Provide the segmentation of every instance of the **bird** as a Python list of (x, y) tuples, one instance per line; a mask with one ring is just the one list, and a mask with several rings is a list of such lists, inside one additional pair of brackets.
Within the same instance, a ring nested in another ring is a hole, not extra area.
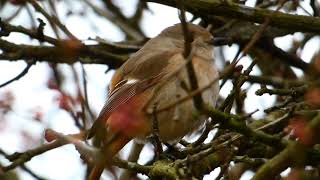
[[(105, 158), (102, 162), (95, 164), (89, 176), (89, 180), (98, 180), (100, 177), (107, 162), (130, 141), (135, 139), (144, 143), (152, 133), (152, 116), (148, 110), (154, 107), (160, 109), (175, 102), (180, 98), (188, 96), (191, 90), (187, 71), (185, 65), (187, 60), (184, 56), (185, 44), (185, 38), (182, 23), (180, 23), (164, 29), (160, 34), (146, 42), (144, 46), (130, 57), (114, 74), (110, 82), (108, 99), (88, 133), (88, 138), (95, 137), (99, 140), (99, 144), (101, 151)], [(199, 88), (200, 88), (212, 83), (211, 87), (203, 91), (201, 95), (204, 103), (213, 107), (215, 106), (219, 92), (219, 86), (218, 81), (214, 82), (219, 76), (218, 70), (215, 64), (213, 56), (213, 36), (209, 31), (198, 25), (187, 23), (187, 29), (192, 38), (191, 47), (191, 61), (194, 69)], [(190, 99), (174, 106), (167, 110), (156, 113), (158, 123), (159, 139), (163, 142), (173, 142), (178, 140), (200, 128), (208, 117), (199, 117), (195, 119), (196, 107), (191, 97)]]

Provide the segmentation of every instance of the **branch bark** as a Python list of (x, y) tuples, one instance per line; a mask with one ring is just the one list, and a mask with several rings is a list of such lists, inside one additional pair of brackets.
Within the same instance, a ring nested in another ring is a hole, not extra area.
[[(263, 23), (268, 16), (272, 15), (270, 18), (270, 25), (273, 26), (288, 29), (291, 31), (305, 32), (309, 32), (318, 33), (320, 30), (320, 18), (300, 15), (296, 15), (279, 12), (277, 12), (270, 10), (258, 8), (254, 8), (234, 3), (230, 1), (216, 0), (185, 0), (183, 1), (185, 9), (195, 14), (206, 17), (211, 15), (215, 15), (244, 20), (253, 22), (258, 23)], [(144, 0), (148, 2), (153, 2), (170, 6), (178, 8), (179, 6), (176, 0)]]

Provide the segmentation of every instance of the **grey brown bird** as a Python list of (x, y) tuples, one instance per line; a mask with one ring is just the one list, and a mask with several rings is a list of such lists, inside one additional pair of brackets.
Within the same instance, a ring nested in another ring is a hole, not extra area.
[[(126, 144), (133, 139), (145, 140), (152, 132), (152, 117), (145, 109), (151, 109), (155, 105), (159, 109), (177, 101), (179, 99), (188, 95), (190, 88), (189, 78), (185, 67), (186, 61), (183, 55), (185, 41), (181, 23), (164, 29), (159, 35), (151, 39), (137, 52), (130, 57), (115, 73), (112, 78), (110, 85), (110, 93), (108, 99), (91, 129), (89, 133), (89, 137), (95, 136), (101, 140), (101, 150), (106, 156), (111, 158), (114, 155)], [(200, 126), (205, 121), (206, 117), (194, 118), (194, 114), (196, 109), (191, 97), (190, 99), (167, 110), (157, 114), (159, 133), (159, 138), (165, 142), (177, 140), (192, 132)], [(213, 60), (213, 37), (206, 29), (196, 25), (188, 24), (188, 30), (194, 39), (191, 44), (192, 50), (192, 62), (198, 82), (200, 88), (207, 85), (218, 77), (218, 72)], [(215, 106), (219, 91), (218, 81), (210, 88), (201, 93), (205, 104)], [(105, 163), (98, 163), (91, 172), (90, 179), (99, 179), (104, 167)]]

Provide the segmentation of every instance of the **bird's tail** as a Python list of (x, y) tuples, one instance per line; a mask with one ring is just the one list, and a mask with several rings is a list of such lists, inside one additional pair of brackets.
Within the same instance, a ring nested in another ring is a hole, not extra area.
[(105, 167), (111, 166), (111, 161), (115, 154), (123, 148), (131, 139), (124, 135), (117, 134), (117, 135), (112, 138), (102, 149), (101, 151), (103, 154), (103, 160), (102, 160), (93, 167), (91, 171), (88, 179), (91, 180), (99, 180), (102, 173)]

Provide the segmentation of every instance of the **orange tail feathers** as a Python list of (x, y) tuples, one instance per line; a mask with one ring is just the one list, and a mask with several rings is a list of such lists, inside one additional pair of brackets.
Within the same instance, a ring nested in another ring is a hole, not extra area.
[(114, 155), (124, 147), (131, 139), (126, 136), (122, 135), (117, 135), (116, 138), (112, 139), (101, 151), (102, 152), (104, 157), (102, 161), (99, 164), (95, 165), (91, 171), (88, 179), (91, 180), (99, 180), (101, 175), (102, 174), (105, 167), (111, 165), (111, 161)]

